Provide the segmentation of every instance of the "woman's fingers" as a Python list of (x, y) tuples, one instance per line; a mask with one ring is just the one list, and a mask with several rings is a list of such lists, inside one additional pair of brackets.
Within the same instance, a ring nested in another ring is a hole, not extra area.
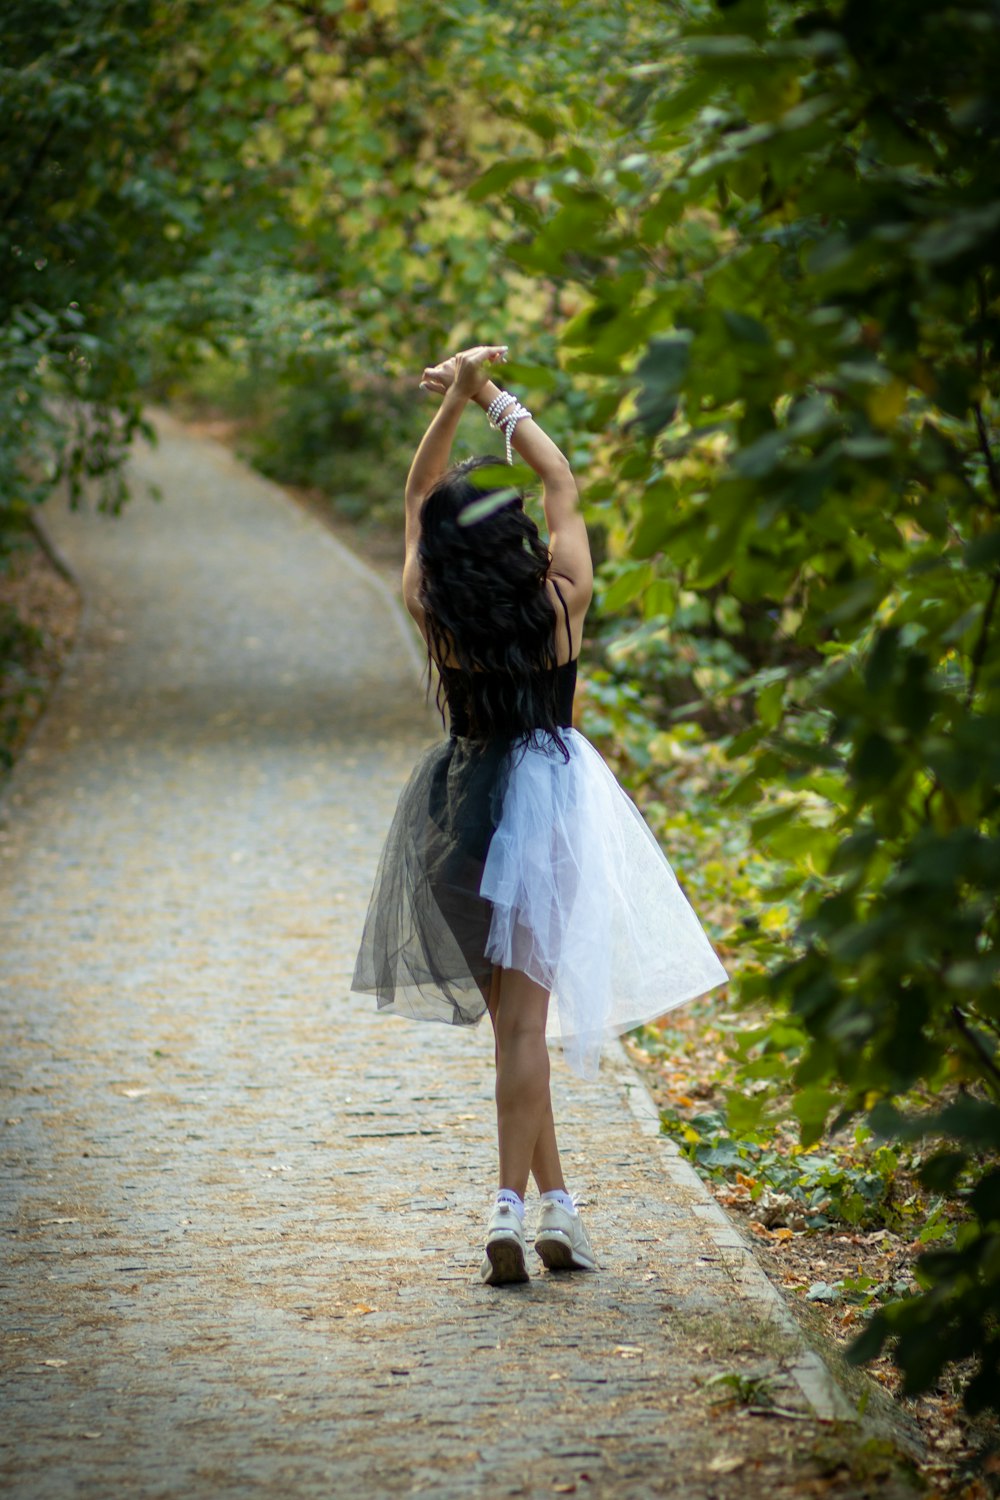
[(423, 373), (423, 379), (436, 381), (446, 388), (455, 378), (455, 359), (452, 357), (433, 366), (426, 367)]
[(446, 391), (454, 376), (454, 370), (441, 365), (424, 368), (420, 383), (421, 388), (432, 390), (439, 393)]
[(508, 351), (508, 346), (476, 346), (464, 352), (464, 357), (477, 362), (488, 361), (492, 362), (499, 361), (505, 358)]
[(460, 381), (463, 389), (468, 393), (472, 393), (486, 381), (485, 366), (505, 360), (507, 353), (507, 345), (480, 345), (460, 352), (437, 365), (424, 368), (419, 388), (440, 393), (445, 393), (454, 382)]
[(478, 351), (469, 351), (457, 357), (455, 382), (456, 388), (463, 394), (469, 397), (474, 396), (489, 379), (489, 371), (492, 361)]

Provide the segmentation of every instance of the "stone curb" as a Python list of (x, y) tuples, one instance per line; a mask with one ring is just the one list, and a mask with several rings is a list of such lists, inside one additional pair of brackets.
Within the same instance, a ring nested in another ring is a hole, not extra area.
[(602, 1067), (619, 1089), (634, 1120), (647, 1138), (656, 1139), (662, 1152), (661, 1167), (666, 1181), (696, 1200), (692, 1206), (706, 1234), (710, 1237), (742, 1301), (790, 1340), (799, 1352), (784, 1367), (817, 1419), (824, 1423), (851, 1423), (861, 1436), (890, 1441), (906, 1458), (918, 1465), (927, 1460), (923, 1435), (886, 1393), (862, 1371), (855, 1372), (870, 1400), (860, 1408), (843, 1389), (821, 1354), (812, 1348), (788, 1301), (769, 1279), (756, 1258), (753, 1245), (721, 1207), (690, 1163), (682, 1156), (675, 1142), (661, 1132), (658, 1108), (620, 1039), (617, 1045), (607, 1047)]
[(837, 1383), (821, 1357), (805, 1343), (801, 1327), (781, 1294), (759, 1266), (749, 1242), (725, 1213), (691, 1165), (682, 1157), (675, 1143), (661, 1133), (658, 1109), (620, 1042), (606, 1051), (604, 1066), (623, 1095), (628, 1108), (644, 1135), (657, 1140), (662, 1151), (661, 1165), (667, 1184), (675, 1185), (696, 1200), (693, 1207), (706, 1234), (711, 1238), (742, 1300), (764, 1320), (770, 1320), (799, 1347), (799, 1352), (786, 1368), (818, 1420), (825, 1422), (859, 1422), (859, 1413)]

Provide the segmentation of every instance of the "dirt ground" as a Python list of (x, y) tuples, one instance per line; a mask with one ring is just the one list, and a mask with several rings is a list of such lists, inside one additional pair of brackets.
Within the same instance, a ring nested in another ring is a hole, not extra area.
[(74, 586), (57, 568), (32, 531), (28, 530), (0, 566), (0, 781), (17, 756), (49, 698), (75, 639), (80, 610), (80, 599)]

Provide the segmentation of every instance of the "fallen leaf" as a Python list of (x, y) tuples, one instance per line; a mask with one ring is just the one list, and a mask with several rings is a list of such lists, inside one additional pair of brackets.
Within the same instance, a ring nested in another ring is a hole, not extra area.
[(730, 1473), (743, 1466), (746, 1460), (740, 1456), (733, 1456), (719, 1455), (708, 1463), (709, 1471), (715, 1473)]
[(356, 1305), (349, 1309), (348, 1316), (353, 1315), (365, 1315), (375, 1312), (377, 1309), (373, 1306), (362, 1303)]

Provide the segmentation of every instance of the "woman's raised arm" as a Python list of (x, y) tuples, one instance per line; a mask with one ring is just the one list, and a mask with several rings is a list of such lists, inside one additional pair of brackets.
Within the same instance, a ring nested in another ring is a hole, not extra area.
[[(548, 545), (551, 558), (550, 577), (555, 576), (564, 586), (563, 591), (572, 614), (581, 619), (593, 593), (593, 566), (588, 535), (579, 506), (579, 494), (570, 463), (557, 445), (531, 416), (526, 416), (517, 422), (511, 437), (511, 446), (539, 476), (543, 484), (542, 504), (549, 533)], [(473, 398), (484, 409), (501, 394), (500, 388), (488, 379)]]
[(421, 387), (444, 392), (444, 400), (431, 420), (412, 460), (405, 487), (405, 558), (403, 572), (403, 596), (408, 609), (422, 627), (423, 612), (419, 599), (419, 566), (417, 552), (420, 535), (420, 510), (426, 496), (448, 468), (453, 441), (463, 411), (469, 400), (477, 398), (477, 392), (484, 382), (488, 383), (487, 368), (494, 361), (502, 360), (506, 352), (505, 346), (478, 346), (454, 356), (442, 365), (425, 369)]

